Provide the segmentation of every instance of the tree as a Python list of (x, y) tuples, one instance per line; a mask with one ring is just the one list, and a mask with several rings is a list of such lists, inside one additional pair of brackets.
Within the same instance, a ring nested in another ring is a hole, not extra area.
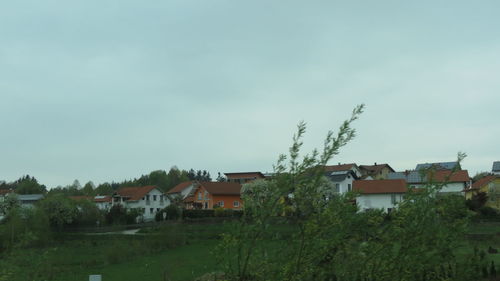
[(216, 179), (217, 182), (225, 182), (227, 179), (223, 176), (222, 175), (219, 171), (218, 174), (218, 175)]
[(90, 181), (86, 183), (83, 188), (82, 191), (85, 196), (94, 196), (95, 194), (94, 192), (95, 186), (92, 181)]
[(38, 207), (44, 211), (48, 217), (49, 220), (52, 227), (56, 228), (57, 230), (61, 230), (65, 226), (73, 223), (76, 219), (78, 215), (78, 210), (74, 201), (65, 196), (61, 194), (55, 194), (57, 195), (48, 196), (46, 197), (38, 203)]
[[(436, 276), (435, 280), (451, 276), (453, 280), (473, 280), (477, 274), (461, 259), (456, 258), (453, 251), (461, 244), (466, 229), (467, 213), (463, 199), (452, 196), (437, 196), (444, 183), (430, 183), (422, 190), (411, 189), (407, 196), (389, 216), (379, 209), (360, 213), (353, 201), (357, 194), (330, 195), (327, 191), (331, 186), (324, 177), (324, 166), (356, 135), (351, 125), (363, 111), (363, 105), (355, 108), (351, 117), (342, 124), (336, 136), (330, 131), (327, 135), (322, 153), (316, 150), (299, 160), (302, 138), (306, 128), (304, 123), (300, 123), (287, 156), (281, 155), (274, 167), (275, 177), (269, 180), (258, 180), (243, 186), (244, 216), (232, 227), (234, 231), (224, 234), (222, 242), (218, 247), (218, 259), (224, 267), (227, 279), (233, 280), (429, 280), (425, 276)], [(277, 236), (276, 227), (281, 224), (293, 230), (286, 239), (272, 239)], [(466, 156), (458, 154), (458, 163)], [(451, 267), (453, 271), (443, 270)]]

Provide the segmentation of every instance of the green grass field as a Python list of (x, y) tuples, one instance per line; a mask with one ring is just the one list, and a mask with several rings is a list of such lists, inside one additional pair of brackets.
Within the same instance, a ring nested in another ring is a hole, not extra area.
[[(0, 280), (18, 281), (34, 280), (75, 281), (79, 280), (86, 281), (89, 274), (101, 274), (104, 281), (133, 281), (142, 280), (146, 281), (163, 280), (192, 280), (206, 273), (216, 271), (220, 269), (213, 254), (214, 247), (218, 244), (220, 235), (234, 226), (230, 223), (188, 223), (182, 224), (174, 223), (145, 229), (141, 231), (140, 235), (101, 235), (65, 234), (57, 238), (55, 243), (42, 248), (17, 249), (1, 256), (0, 263)], [(486, 252), (489, 246), (500, 248), (500, 225), (492, 223), (470, 225), (470, 236), (466, 243), (455, 253), (466, 258), (475, 248)], [(291, 228), (279, 224), (275, 230), (288, 236)], [(487, 254), (485, 258), (495, 261), (500, 266), (500, 254)]]

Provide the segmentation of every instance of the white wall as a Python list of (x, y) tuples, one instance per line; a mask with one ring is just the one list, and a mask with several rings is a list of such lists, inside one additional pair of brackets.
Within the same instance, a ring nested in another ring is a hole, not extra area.
[[(392, 194), (362, 194), (355, 200), (360, 210), (373, 209), (382, 209), (386, 212), (388, 208), (395, 208), (395, 204), (392, 204)], [(396, 198), (396, 202), (402, 201), (404, 194), (393, 194)]]
[[(463, 191), (466, 186), (466, 183), (462, 182), (455, 182), (453, 183), (449, 183), (443, 186), (443, 187), (440, 192), (442, 193), (449, 192), (465, 194), (464, 193)], [(422, 188), (426, 186), (426, 184), (410, 184), (410, 186), (413, 186), (417, 188)]]
[[(143, 210), (143, 217), (144, 221), (149, 221), (154, 220), (156, 213), (170, 204), (170, 202), (166, 196), (161, 191), (157, 189), (153, 189), (144, 197), (137, 201), (126, 201), (124, 206), (128, 209), (137, 208)], [(161, 196), (163, 196), (163, 201), (160, 200)], [(149, 200), (147, 200), (147, 195), (149, 195)]]

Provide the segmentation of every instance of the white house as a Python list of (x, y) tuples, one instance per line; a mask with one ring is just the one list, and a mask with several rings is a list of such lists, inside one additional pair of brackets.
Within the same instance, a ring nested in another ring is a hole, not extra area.
[(193, 194), (198, 184), (196, 181), (187, 181), (181, 183), (174, 187), (166, 193), (171, 197), (178, 196), (183, 200), (188, 197), (188, 196)]
[(16, 196), (19, 202), (21, 207), (28, 208), (33, 208), (35, 204), (36, 203), (45, 197), (44, 196), (43, 194), (21, 194)]
[(493, 161), (492, 172), (492, 173), (496, 175), (500, 175), (500, 161), (495, 161), (494, 163)]
[(154, 220), (156, 213), (162, 209), (170, 204), (169, 200), (161, 190), (156, 186), (144, 186), (142, 187), (128, 187), (122, 188), (118, 190), (113, 194), (112, 199), (112, 205), (122, 204), (126, 209), (137, 209), (141, 211), (142, 215), (142, 220), (147, 221)]
[(99, 196), (99, 195), (94, 197), (94, 202), (100, 211), (101, 210), (106, 210), (106, 211), (110, 209), (112, 205), (112, 197), (110, 196)]
[(422, 188), (429, 184), (444, 184), (440, 192), (441, 193), (447, 193), (464, 194), (464, 191), (470, 184), (471, 179), (470, 178), (467, 170), (459, 170), (454, 172), (450, 170), (437, 170), (431, 172), (423, 173), (420, 171), (410, 171), (390, 173), (388, 175), (388, 179), (403, 179), (412, 187), (418, 188)]
[(324, 166), (325, 172), (325, 176), (333, 183), (334, 187), (333, 193), (345, 193), (352, 190), (354, 180), (359, 179), (362, 175), (360, 170), (356, 164), (338, 164), (340, 165)]
[(381, 209), (385, 211), (390, 212), (393, 208), (397, 207), (397, 203), (402, 201), (407, 190), (407, 185), (404, 179), (395, 179), (393, 180), (358, 180), (354, 181), (353, 190), (360, 193), (356, 200), (356, 202), (360, 210), (375, 209)]

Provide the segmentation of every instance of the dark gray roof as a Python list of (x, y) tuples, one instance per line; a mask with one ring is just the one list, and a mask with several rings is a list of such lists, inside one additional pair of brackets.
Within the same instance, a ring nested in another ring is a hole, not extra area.
[(500, 161), (495, 161), (493, 164), (492, 171), (500, 171)]
[(438, 169), (445, 169), (450, 170), (454, 168), (454, 167), (458, 165), (460, 169), (460, 167), (458, 162), (454, 161), (455, 162), (443, 162), (429, 163), (417, 164), (415, 170), (419, 171), (418, 170), (430, 168), (431, 166), (435, 166), (437, 170)]
[(26, 202), (27, 201), (37, 201), (43, 199), (44, 195), (42, 194), (27, 194), (23, 195), (18, 195), (17, 198), (20, 201)]
[(406, 182), (410, 184), (413, 183), (420, 183), (425, 182), (425, 177), (421, 176), (419, 171), (409, 171), (407, 172), (396, 172), (390, 173), (387, 175), (387, 179), (402, 179), (406, 180)]

